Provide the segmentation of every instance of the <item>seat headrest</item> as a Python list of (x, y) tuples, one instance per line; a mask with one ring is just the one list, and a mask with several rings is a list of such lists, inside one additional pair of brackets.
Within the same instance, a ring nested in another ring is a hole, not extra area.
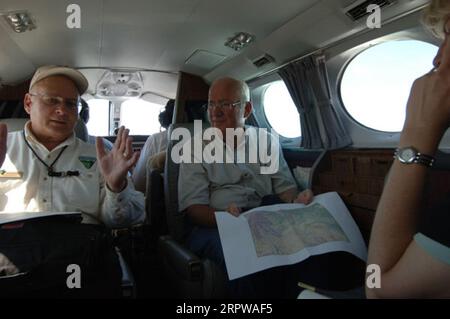
[(2, 118), (4, 119), (0, 119), (0, 122), (6, 124), (8, 129), (8, 132), (11, 132), (20, 131), (24, 129), (25, 123), (30, 119), (26, 118)]
[[(29, 119), (27, 118), (3, 118), (5, 119), (0, 119), (0, 122), (6, 124), (8, 129), (8, 132), (12, 132), (19, 131), (23, 130), (26, 123)], [(88, 141), (88, 131), (86, 126), (83, 121), (79, 120), (78, 119), (75, 129), (75, 133), (77, 137), (86, 142)]]
[(83, 141), (86, 142), (88, 142), (89, 138), (88, 130), (86, 124), (80, 119), (78, 119), (77, 123), (74, 130), (77, 137)]

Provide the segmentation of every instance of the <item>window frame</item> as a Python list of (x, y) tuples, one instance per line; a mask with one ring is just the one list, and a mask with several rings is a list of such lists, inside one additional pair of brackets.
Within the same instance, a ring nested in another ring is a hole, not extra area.
[(432, 45), (437, 45), (434, 43), (432, 43), (423, 39), (409, 38), (400, 38), (398, 39), (384, 39), (373, 44), (368, 44), (360, 48), (347, 59), (343, 64), (338, 74), (335, 91), (342, 111), (348, 118), (352, 123), (362, 128), (371, 132), (392, 135), (401, 134), (401, 128), (400, 131), (385, 131), (370, 127), (356, 120), (348, 110), (342, 96), (342, 83), (344, 75), (351, 63), (353, 63), (356, 58), (365, 52), (373, 48), (390, 42), (410, 41), (423, 42)]
[[(287, 139), (298, 139), (302, 137), (301, 123), (300, 114), (299, 114), (297, 109), (295, 109), (298, 115), (300, 127), (300, 135), (295, 137), (287, 137), (283, 135), (282, 135), (272, 126), (270, 121), (267, 116), (267, 114), (265, 110), (265, 95), (267, 91), (270, 87), (271, 86), (278, 82), (285, 84), (283, 80), (279, 80), (281, 81), (273, 81), (265, 85), (263, 91), (262, 90), (261, 102), (263, 113), (267, 122), (270, 126), (279, 136), (284, 138)], [(289, 95), (296, 108), (295, 104), (292, 99), (292, 96)]]
[(264, 95), (268, 87), (272, 84), (279, 81), (283, 81), (278, 74), (272, 74), (272, 75), (249, 84), (251, 91), (252, 100), (253, 104), (253, 111), (254, 115), (260, 126), (260, 127), (272, 130), (278, 134), (280, 143), (283, 148), (300, 148), (301, 143), (302, 139), (302, 134), (298, 137), (294, 138), (290, 138), (280, 135), (275, 128), (272, 127), (269, 121), (265, 112), (264, 105)]

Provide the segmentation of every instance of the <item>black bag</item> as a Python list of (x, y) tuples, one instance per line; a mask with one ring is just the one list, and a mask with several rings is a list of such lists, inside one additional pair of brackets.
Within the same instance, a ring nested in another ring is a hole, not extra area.
[[(81, 224), (79, 216), (76, 220), (68, 216), (51, 216), (0, 225), (0, 253), (7, 257), (12, 264), (19, 270), (18, 274), (8, 275), (0, 270), (0, 297), (21, 297), (92, 298), (108, 298), (121, 296), (121, 269), (109, 230), (102, 226), (96, 225)], [(69, 277), (77, 271), (67, 267), (70, 265), (78, 265), (79, 269), (81, 287), (77, 288), (67, 284)]]

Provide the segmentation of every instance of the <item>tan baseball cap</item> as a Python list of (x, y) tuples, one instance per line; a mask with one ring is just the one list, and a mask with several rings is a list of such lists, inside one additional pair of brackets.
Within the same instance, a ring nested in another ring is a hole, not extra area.
[(41, 80), (50, 76), (59, 75), (65, 76), (69, 78), (73, 81), (76, 86), (78, 90), (80, 95), (84, 94), (88, 87), (88, 82), (84, 75), (77, 70), (68, 67), (52, 65), (47, 65), (41, 67), (37, 69), (31, 81), (29, 89), (31, 90), (35, 83)]

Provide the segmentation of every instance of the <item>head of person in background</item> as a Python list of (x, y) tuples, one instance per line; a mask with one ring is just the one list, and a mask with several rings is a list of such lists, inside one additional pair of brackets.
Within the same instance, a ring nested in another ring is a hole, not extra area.
[(424, 13), (422, 17), (422, 22), (427, 29), (431, 31), (434, 36), (440, 39), (445, 40), (446, 32), (446, 24), (450, 15), (450, 2), (447, 0), (434, 0), (424, 9)]
[[(147, 139), (141, 151), (140, 157), (133, 171), (132, 178), (135, 185), (136, 189), (142, 192), (146, 192), (147, 174), (147, 168), (154, 169), (158, 169), (162, 170), (164, 167), (165, 158), (168, 140), (167, 131), (163, 131), (158, 133), (150, 135)], [(159, 115), (159, 120), (161, 127), (167, 130), (172, 122), (175, 100), (171, 99), (166, 103), (165, 109)]]
[(187, 118), (187, 122), (192, 123), (196, 121), (208, 122), (207, 109), (207, 101), (203, 100), (188, 100), (186, 101), (185, 102), (185, 110)]
[(175, 101), (174, 99), (170, 99), (166, 104), (164, 111), (162, 111), (159, 115), (159, 121), (161, 125), (162, 128), (167, 129), (169, 129), (168, 128), (172, 122), (173, 116), (174, 111)]
[(79, 117), (86, 125), (89, 121), (90, 117), (90, 111), (88, 103), (82, 98), (80, 98), (81, 108), (80, 112), (79, 113)]

